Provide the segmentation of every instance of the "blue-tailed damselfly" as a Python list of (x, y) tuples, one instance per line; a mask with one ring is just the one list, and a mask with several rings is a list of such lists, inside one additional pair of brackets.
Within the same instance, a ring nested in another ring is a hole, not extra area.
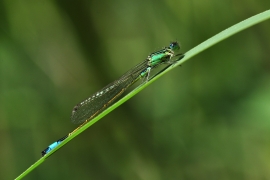
[[(129, 87), (140, 79), (145, 78), (147, 82), (149, 79), (151, 70), (157, 67), (162, 64), (172, 64), (181, 59), (184, 56), (181, 54), (176, 54), (175, 56), (175, 51), (180, 50), (180, 45), (176, 42), (172, 42), (169, 46), (150, 54), (144, 61), (140, 63), (130, 70), (128, 71), (118, 79), (109, 84), (102, 89), (91, 96), (85, 100), (75, 106), (72, 111), (71, 120), (74, 123), (84, 123), (81, 125), (72, 132), (52, 144), (43, 151), (42, 152), (42, 157), (48, 153), (64, 140), (70, 135), (85, 124), (102, 112), (107, 108)], [(172, 60), (172, 58), (178, 56), (177, 60)]]

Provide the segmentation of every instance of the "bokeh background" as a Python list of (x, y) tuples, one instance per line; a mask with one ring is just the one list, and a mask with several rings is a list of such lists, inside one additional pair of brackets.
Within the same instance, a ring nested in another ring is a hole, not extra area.
[[(270, 0), (252, 0), (224, 1), (208, 0), (193, 1), (187, 0), (134, 0), (50, 1), (36, 1), (2, 0), (0, 4), (0, 109), (0, 179), (13, 179), (21, 173), (41, 157), (41, 151), (53, 142), (70, 132), (78, 126), (70, 122), (71, 111), (74, 105), (119, 77), (129, 69), (146, 58), (149, 53), (168, 45), (170, 41), (178, 40), (182, 46), (181, 52), (185, 52), (223, 30), (243, 20), (270, 8)], [(96, 179), (100, 180), (107, 179), (114, 180), (127, 179), (131, 180), (196, 179), (220, 179), (241, 180), (270, 179), (270, 63), (269, 59), (270, 41), (270, 21), (265, 21), (226, 40), (205, 51), (164, 76), (71, 141), (55, 153), (24, 179)]]

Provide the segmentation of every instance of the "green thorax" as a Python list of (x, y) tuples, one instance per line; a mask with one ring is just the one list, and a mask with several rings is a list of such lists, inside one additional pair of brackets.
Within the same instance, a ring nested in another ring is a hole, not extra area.
[(170, 60), (174, 53), (171, 49), (163, 49), (163, 50), (153, 53), (152, 54), (148, 56), (148, 61), (149, 59), (148, 65), (152, 67), (153, 66), (155, 66), (168, 61)]
[(151, 67), (156, 66), (160, 64), (168, 62), (174, 55), (174, 51), (176, 51), (180, 49), (178, 42), (172, 42), (169, 46), (164, 48), (164, 49), (157, 51), (153, 53), (148, 56), (148, 65)]

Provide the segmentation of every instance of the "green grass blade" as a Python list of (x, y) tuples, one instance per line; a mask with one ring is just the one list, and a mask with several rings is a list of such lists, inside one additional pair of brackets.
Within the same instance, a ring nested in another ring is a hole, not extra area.
[(31, 166), (19, 176), (15, 179), (20, 179), (22, 178), (42, 163), (46, 159), (52, 155), (52, 154), (71, 140), (82, 132), (84, 131), (103, 117), (128, 100), (142, 90), (162, 76), (174, 68), (180, 65), (194, 56), (210, 47), (227, 38), (241, 31), (254, 25), (264, 21), (270, 18), (270, 10), (268, 10), (264, 12), (251, 17), (237, 24), (232, 26), (200, 44), (189, 51), (185, 53), (185, 57), (179, 61), (172, 65), (166, 68), (150, 80), (147, 82), (141, 85), (125, 96), (108, 108), (95, 118), (86, 124), (70, 136), (60, 144), (53, 150), (45, 156), (40, 159), (35, 163)]

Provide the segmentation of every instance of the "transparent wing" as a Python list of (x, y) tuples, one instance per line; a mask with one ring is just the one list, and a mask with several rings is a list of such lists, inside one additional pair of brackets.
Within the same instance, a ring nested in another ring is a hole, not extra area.
[(74, 123), (82, 123), (87, 120), (90, 120), (99, 114), (103, 111), (122, 94), (125, 90), (139, 79), (141, 78), (141, 76), (142, 72), (146, 71), (148, 67), (148, 59), (145, 60), (127, 72), (118, 79), (108, 85), (85, 100), (75, 106), (73, 109), (71, 117), (71, 121)]

